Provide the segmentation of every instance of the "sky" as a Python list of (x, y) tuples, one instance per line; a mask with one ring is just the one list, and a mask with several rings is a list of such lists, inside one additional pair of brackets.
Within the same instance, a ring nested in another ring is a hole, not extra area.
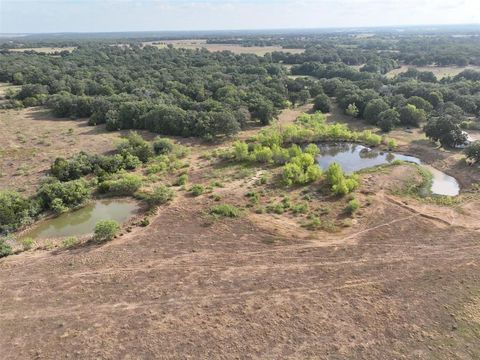
[(401, 25), (443, 24), (480, 24), (480, 0), (223, 0), (34, 0), (0, 0), (0, 33), (94, 32), (144, 31), (265, 29), (351, 27)]

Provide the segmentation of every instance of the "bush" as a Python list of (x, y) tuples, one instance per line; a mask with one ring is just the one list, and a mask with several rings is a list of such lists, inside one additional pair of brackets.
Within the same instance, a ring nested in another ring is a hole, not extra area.
[(303, 152), (311, 155), (314, 156), (318, 155), (320, 151), (317, 145), (312, 143), (312, 144), (307, 145), (303, 151)]
[(153, 142), (153, 149), (156, 155), (165, 154), (171, 153), (174, 148), (174, 144), (171, 140), (166, 138), (156, 137)]
[(469, 145), (464, 151), (467, 158), (473, 160), (476, 164), (476, 162), (480, 162), (480, 141), (475, 141)]
[(151, 145), (141, 137), (138, 133), (131, 131), (125, 138), (117, 147), (120, 154), (125, 157), (129, 154), (137, 157), (141, 162), (146, 163), (154, 154), (153, 150)]
[(32, 238), (23, 238), (25, 239), (21, 239), (20, 242), (24, 251), (30, 250), (33, 246), (35, 242), (34, 241)]
[(0, 191), (0, 233), (7, 232), (15, 230), (25, 223), (26, 220), (32, 215), (31, 212), (30, 202), (18, 193), (11, 191)]
[(116, 236), (120, 229), (120, 225), (116, 221), (112, 220), (100, 220), (102, 221), (97, 222), (95, 226), (94, 235), (94, 240), (99, 241), (106, 241), (111, 240)]
[(79, 240), (74, 236), (72, 236), (65, 238), (62, 242), (62, 246), (65, 248), (70, 248), (75, 246), (79, 244)]
[(320, 168), (316, 165), (313, 156), (307, 153), (295, 157), (291, 159), (289, 163), (284, 166), (283, 171), (282, 178), (284, 183), (288, 186), (295, 184), (301, 185), (310, 183), (320, 178), (322, 173)]
[(326, 172), (326, 176), (327, 182), (331, 187), (331, 191), (336, 195), (343, 196), (355, 190), (358, 186), (358, 177), (354, 175), (346, 178), (341, 167), (338, 163), (334, 162), (328, 168)]
[(180, 175), (174, 184), (175, 186), (179, 186), (186, 185), (186, 184), (188, 181), (188, 176), (187, 174), (184, 174)]
[(37, 195), (41, 201), (44, 209), (59, 210), (64, 206), (70, 208), (80, 205), (88, 199), (91, 193), (88, 184), (85, 180), (81, 179), (64, 182), (52, 179), (44, 183), (40, 188)]
[(0, 258), (5, 257), (12, 254), (12, 250), (11, 246), (7, 244), (5, 239), (0, 238)]
[(316, 111), (320, 111), (323, 113), (329, 113), (331, 109), (331, 105), (330, 100), (328, 96), (324, 94), (318, 94), (314, 99), (314, 108)]
[(355, 199), (353, 199), (349, 201), (344, 209), (346, 213), (351, 215), (355, 213), (359, 208), (360, 207), (360, 203)]
[(112, 196), (133, 195), (142, 185), (142, 179), (140, 176), (132, 174), (123, 174), (114, 179), (103, 181), (99, 186), (99, 191), (102, 193), (107, 193)]
[(205, 189), (204, 186), (203, 186), (199, 184), (194, 184), (190, 189), (190, 193), (194, 196), (198, 196), (204, 193)]
[(154, 188), (152, 192), (144, 193), (139, 194), (139, 198), (147, 203), (150, 207), (161, 205), (166, 203), (174, 198), (174, 191), (164, 185), (161, 185)]
[(210, 214), (215, 215), (226, 217), (234, 218), (240, 216), (241, 212), (241, 210), (235, 206), (228, 204), (222, 204), (212, 207), (210, 210)]

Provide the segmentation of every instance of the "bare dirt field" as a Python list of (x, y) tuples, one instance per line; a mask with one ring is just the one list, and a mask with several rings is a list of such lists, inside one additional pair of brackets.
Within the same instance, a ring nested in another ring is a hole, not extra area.
[(10, 189), (32, 193), (56, 157), (68, 157), (83, 150), (93, 153), (104, 153), (114, 149), (116, 140), (120, 137), (120, 133), (106, 132), (103, 126), (88, 126), (86, 119), (73, 120), (53, 118), (46, 110), (39, 108), (29, 108), (21, 110), (0, 110), (0, 126), (2, 130), (0, 134), (0, 189)]
[(204, 48), (210, 51), (230, 51), (237, 54), (249, 54), (249, 53), (261, 56), (274, 51), (280, 51), (294, 53), (303, 53), (305, 49), (285, 49), (280, 46), (256, 46), (246, 47), (235, 44), (208, 44), (206, 40), (196, 39), (191, 39), (189, 40), (168, 40), (152, 42), (145, 42), (144, 45), (151, 45), (163, 48), (168, 45), (172, 45), (176, 48), (197, 49)]
[(410, 68), (414, 68), (420, 71), (428, 71), (433, 72), (435, 76), (439, 79), (450, 76), (455, 76), (462, 72), (462, 71), (467, 69), (480, 70), (480, 66), (472, 66), (474, 65), (464, 67), (460, 67), (452, 66), (448, 67), (434, 66), (424, 66), (402, 65), (400, 68), (392, 70), (385, 75), (389, 78), (392, 78), (397, 75), (401, 73), (405, 72)]
[[(255, 181), (264, 170), (260, 168), (220, 167), (202, 155), (212, 147), (191, 143), (189, 181), (206, 185), (218, 179), (223, 184), (212, 191), (224, 201), (244, 209), (237, 219), (215, 219), (207, 213), (216, 202), (209, 192), (196, 198), (181, 190), (172, 203), (161, 208), (147, 227), (137, 227), (106, 244), (86, 244), (72, 250), (30, 251), (0, 259), (0, 359), (205, 359), (471, 359), (480, 356), (480, 226), (477, 215), (480, 208), (479, 192), (464, 193), (456, 206), (440, 206), (411, 198), (392, 195), (393, 190), (411, 180), (413, 170), (407, 165), (391, 167), (362, 175), (361, 187), (355, 195), (363, 206), (349, 225), (332, 231), (306, 230), (292, 214), (257, 214), (249, 210), (245, 193), (262, 188)], [(313, 195), (310, 207), (330, 207), (335, 220), (342, 220), (343, 215), (334, 211), (344, 203), (320, 195), (315, 184), (307, 190)], [(299, 108), (284, 111), (278, 120), (280, 125), (291, 123), (301, 111), (310, 111), (309, 104)], [(263, 189), (273, 198), (288, 194), (293, 198), (301, 195), (302, 189), (267, 188)], [(77, 132), (97, 129), (79, 125)], [(472, 181), (480, 181), (480, 173), (473, 172)], [(107, 135), (99, 128), (98, 141)]]

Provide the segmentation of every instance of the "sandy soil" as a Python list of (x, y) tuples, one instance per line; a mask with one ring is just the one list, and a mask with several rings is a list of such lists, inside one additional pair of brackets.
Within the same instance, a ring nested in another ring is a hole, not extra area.
[(106, 132), (103, 126), (88, 127), (86, 119), (75, 120), (54, 118), (46, 110), (39, 108), (29, 108), (21, 110), (0, 110), (0, 155), (0, 189), (14, 189), (20, 191), (24, 191), (28, 194), (33, 193), (36, 187), (56, 157), (67, 157), (75, 154), (82, 150), (94, 153), (104, 153), (114, 149), (116, 140), (120, 138), (120, 133), (114, 132)]

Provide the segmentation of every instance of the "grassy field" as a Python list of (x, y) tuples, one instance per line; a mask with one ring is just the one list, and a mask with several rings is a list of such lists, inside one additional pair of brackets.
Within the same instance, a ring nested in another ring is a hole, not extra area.
[(21, 110), (0, 110), (0, 126), (2, 130), (0, 134), (0, 190), (9, 189), (23, 191), (29, 194), (34, 192), (41, 179), (57, 156), (70, 156), (82, 150), (95, 153), (104, 153), (115, 149), (115, 140), (121, 137), (119, 133), (106, 132), (102, 126), (93, 127), (87, 126), (87, 119), (75, 120), (53, 118), (47, 111), (39, 108), (30, 108)]
[(267, 46), (263, 47), (259, 46), (246, 47), (235, 44), (207, 44), (206, 40), (194, 39), (188, 40), (169, 40), (154, 42), (145, 42), (144, 45), (152, 45), (161, 48), (163, 48), (170, 44), (175, 48), (197, 49), (204, 48), (210, 51), (223, 51), (227, 50), (237, 54), (254, 54), (259, 56), (263, 56), (267, 53), (275, 51), (281, 51), (293, 53), (300, 53), (304, 52), (304, 49), (284, 49), (280, 46)]
[(36, 48), (29, 48), (13, 49), (9, 49), (9, 51), (16, 52), (21, 52), (32, 51), (45, 53), (50, 54), (52, 54), (56, 52), (67, 51), (71, 52), (76, 48), (74, 47), (40, 47)]
[(433, 72), (435, 76), (439, 79), (450, 76), (454, 76), (460, 73), (466, 69), (471, 69), (479, 71), (480, 70), (480, 66), (476, 66), (458, 67), (454, 66), (448, 67), (426, 66), (420, 67), (416, 66), (404, 65), (399, 68), (391, 71), (386, 74), (387, 78), (392, 78), (397, 75), (401, 73), (405, 72), (410, 68), (414, 68), (420, 71), (428, 71)]

